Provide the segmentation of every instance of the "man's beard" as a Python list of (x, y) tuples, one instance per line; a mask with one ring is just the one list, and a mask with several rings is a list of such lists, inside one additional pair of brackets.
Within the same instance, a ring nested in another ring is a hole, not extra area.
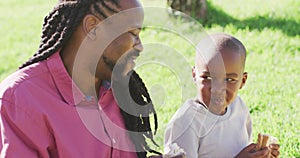
[(105, 56), (103, 54), (102, 59), (103, 57), (103, 62), (108, 66), (111, 71), (113, 71), (114, 68), (116, 64), (117, 63), (109, 59)]
[[(105, 65), (113, 72), (117, 65), (118, 68), (116, 69), (119, 70), (121, 72), (126, 71), (126, 69), (127, 67), (127, 70), (129, 70), (128, 67), (130, 65), (128, 65), (132, 59), (130, 59), (134, 56), (138, 57), (140, 52), (134, 49), (131, 50), (131, 51), (125, 54), (116, 61), (109, 59), (107, 56), (103, 55), (102, 58)], [(128, 71), (128, 73), (129, 72), (131, 71)], [(132, 68), (133, 70), (133, 67)]]

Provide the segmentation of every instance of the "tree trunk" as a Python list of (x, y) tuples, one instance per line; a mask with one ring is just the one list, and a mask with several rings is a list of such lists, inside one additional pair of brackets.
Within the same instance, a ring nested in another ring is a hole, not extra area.
[(206, 2), (206, 0), (167, 0), (168, 6), (169, 6), (175, 11), (180, 11), (184, 13), (197, 19), (201, 19), (205, 20), (207, 7)]

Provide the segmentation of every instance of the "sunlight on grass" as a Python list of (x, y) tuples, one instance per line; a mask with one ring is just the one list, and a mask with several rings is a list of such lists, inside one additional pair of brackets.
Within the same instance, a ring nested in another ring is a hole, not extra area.
[(0, 81), (4, 79), (6, 76), (14, 71), (31, 56), (37, 50), (40, 39), (41, 32), (41, 28), (43, 21), (44, 16), (48, 14), (49, 10), (52, 9), (56, 1), (52, 0), (53, 1), (32, 0), (28, 1), (8, 0), (2, 0), (0, 3), (0, 34), (1, 36), (0, 41), (1, 45), (0, 52)]

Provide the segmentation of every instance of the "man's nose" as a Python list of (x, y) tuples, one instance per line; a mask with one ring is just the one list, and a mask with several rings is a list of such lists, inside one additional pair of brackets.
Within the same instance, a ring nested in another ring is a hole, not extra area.
[(134, 48), (140, 52), (142, 52), (144, 48), (143, 47), (140, 37), (136, 37), (135, 41)]

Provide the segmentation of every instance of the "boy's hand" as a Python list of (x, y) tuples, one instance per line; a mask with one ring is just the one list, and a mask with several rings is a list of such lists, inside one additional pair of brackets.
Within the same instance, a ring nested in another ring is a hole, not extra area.
[(266, 147), (259, 151), (255, 151), (255, 148), (257, 144), (251, 143), (253, 144), (251, 144), (246, 147), (241, 151), (240, 152), (235, 158), (268, 158), (268, 156), (270, 152), (267, 147)]
[(278, 144), (270, 144), (269, 146), (271, 158), (275, 158), (279, 157), (280, 152), (279, 151), (280, 145)]

